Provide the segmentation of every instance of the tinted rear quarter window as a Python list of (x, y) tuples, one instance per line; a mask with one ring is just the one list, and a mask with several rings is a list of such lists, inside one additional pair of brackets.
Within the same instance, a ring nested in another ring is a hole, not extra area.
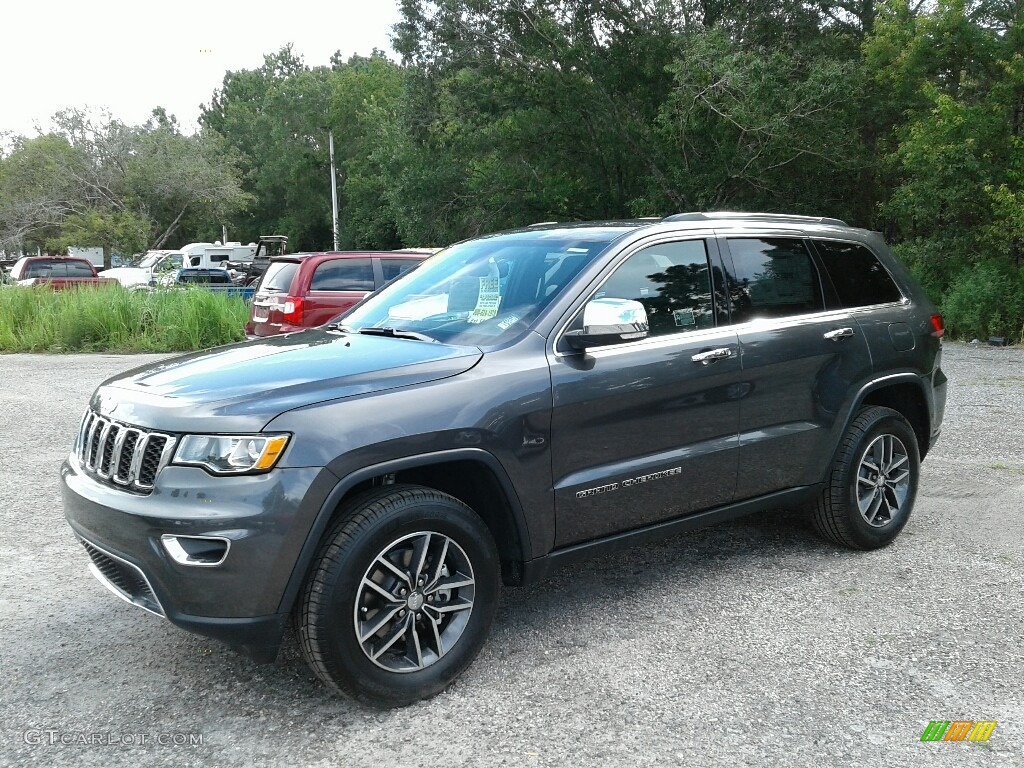
[(292, 281), (299, 267), (299, 262), (286, 261), (286, 262), (271, 262), (265, 272), (259, 286), (259, 291), (282, 292), (287, 293), (290, 289)]
[(730, 286), (732, 301), (732, 322), (740, 323), (759, 318), (783, 317), (822, 311), (824, 307), (819, 276), (803, 240), (794, 238), (729, 238), (728, 244), (735, 270)]
[(388, 282), (411, 269), (417, 265), (419, 261), (412, 259), (382, 258), (380, 261), (382, 269), (384, 282)]
[(903, 295), (890, 275), (872, 251), (860, 244), (848, 242), (825, 240), (813, 240), (822, 263), (832, 282), (841, 303), (844, 307), (856, 307), (900, 301)]
[(336, 259), (319, 264), (316, 268), (310, 286), (310, 291), (363, 291), (368, 292), (374, 290), (374, 280), (372, 264), (369, 258)]

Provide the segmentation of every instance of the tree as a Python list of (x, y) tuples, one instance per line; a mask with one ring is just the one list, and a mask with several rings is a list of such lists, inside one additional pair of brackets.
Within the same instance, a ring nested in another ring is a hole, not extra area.
[(219, 224), (249, 203), (233, 158), (215, 135), (182, 136), (172, 118), (159, 108), (144, 126), (131, 126), (107, 116), (96, 117), (75, 109), (56, 114), (54, 134), (18, 141), (10, 156), (4, 160), (0, 200), (0, 241), (9, 244), (32, 242), (57, 247), (71, 245), (103, 245), (106, 265), (110, 266), (112, 252), (132, 253), (143, 248), (163, 246), (173, 234), (195, 235), (198, 231), (219, 231)]

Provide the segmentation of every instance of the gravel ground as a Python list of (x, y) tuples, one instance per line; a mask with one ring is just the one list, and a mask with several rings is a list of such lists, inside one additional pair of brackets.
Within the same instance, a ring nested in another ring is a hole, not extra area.
[[(855, 554), (820, 542), (800, 517), (791, 513), (764, 514), (562, 571), (538, 586), (505, 590), (492, 636), (477, 662), (449, 691), (430, 701), (389, 713), (367, 710), (330, 696), (306, 669), (293, 644), (271, 665), (262, 666), (118, 601), (88, 574), (85, 555), (63, 520), (56, 473), (91, 391), (104, 377), (156, 357), (0, 355), (0, 456), (0, 765), (169, 766), (585, 765), (872, 766), (1024, 766), (1024, 595), (1024, 451), (1024, 349), (948, 345), (944, 357), (951, 388), (943, 438), (925, 463), (918, 504), (905, 533), (885, 551)], [(997, 720), (988, 743), (921, 743), (918, 736), (932, 719)]]

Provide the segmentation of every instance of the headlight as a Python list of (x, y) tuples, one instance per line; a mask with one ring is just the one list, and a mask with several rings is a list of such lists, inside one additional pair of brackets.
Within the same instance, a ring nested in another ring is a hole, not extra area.
[(281, 456), (289, 439), (289, 435), (184, 435), (173, 458), (173, 464), (200, 465), (217, 474), (236, 474), (270, 470)]

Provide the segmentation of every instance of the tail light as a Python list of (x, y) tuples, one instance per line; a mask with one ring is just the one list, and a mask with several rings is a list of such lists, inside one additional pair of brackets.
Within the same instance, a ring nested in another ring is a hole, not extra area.
[(930, 319), (935, 335), (941, 339), (944, 335), (944, 321), (941, 314), (933, 314)]
[(300, 297), (287, 296), (278, 303), (283, 314), (282, 319), (284, 323), (295, 325), (300, 325), (303, 317), (303, 299)]

